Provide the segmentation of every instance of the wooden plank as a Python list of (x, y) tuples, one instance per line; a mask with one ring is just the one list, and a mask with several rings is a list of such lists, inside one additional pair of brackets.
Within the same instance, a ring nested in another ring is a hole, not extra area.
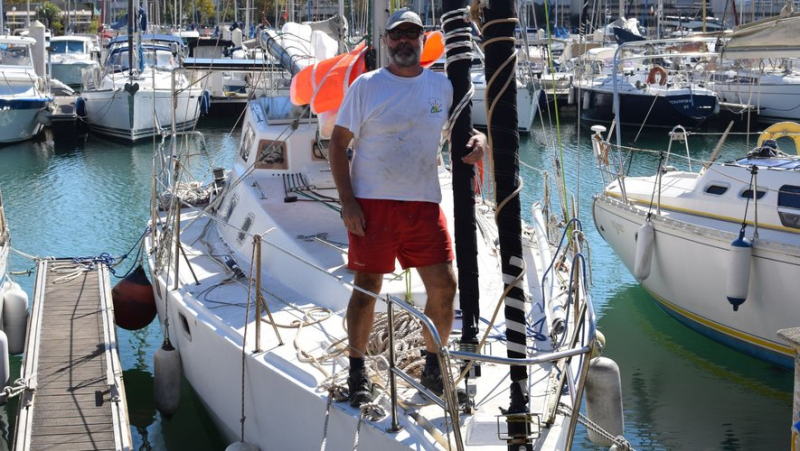
[(114, 441), (96, 441), (92, 443), (67, 443), (63, 444), (59, 443), (43, 444), (38, 444), (34, 449), (40, 451), (78, 451), (111, 450), (115, 450)]
[(33, 436), (38, 437), (53, 435), (67, 435), (84, 434), (88, 433), (93, 435), (102, 434), (107, 432), (113, 434), (113, 423), (111, 422), (96, 424), (80, 424), (76, 425), (72, 424), (64, 425), (59, 425), (37, 424), (36, 420), (34, 420), (35, 431)]
[[(34, 369), (38, 379), (37, 388), (31, 409), (20, 406), (20, 414), (24, 411), (31, 439), (26, 449), (78, 450), (87, 449), (116, 449), (115, 432), (128, 430), (127, 418), (114, 412), (115, 403), (111, 401), (112, 391), (108, 384), (109, 356), (105, 348), (105, 326), (111, 322), (102, 307), (110, 305), (110, 290), (108, 274), (100, 264), (93, 270), (80, 272), (73, 278), (68, 278), (72, 263), (68, 259), (40, 263), (39, 270), (45, 269), (45, 276), (41, 278), (37, 275), (37, 290), (43, 293), (33, 295), (38, 314), (36, 324), (35, 349), (37, 357)], [(118, 358), (114, 356), (115, 367), (119, 365)], [(116, 422), (121, 418), (125, 419), (123, 425)], [(130, 446), (129, 435), (124, 441)], [(124, 385), (121, 397), (124, 403)]]
[[(48, 409), (36, 412), (36, 417), (33, 421), (45, 421), (53, 419), (58, 419), (69, 418), (65, 414), (64, 410), (74, 411), (74, 408), (66, 404), (51, 404)], [(70, 419), (83, 419), (87, 421), (96, 419), (101, 420), (106, 418), (110, 420), (112, 416), (109, 410), (103, 409), (89, 409), (80, 411), (80, 416), (71, 415)]]
[[(88, 435), (84, 434), (58, 435), (49, 435), (35, 436), (31, 437), (31, 450), (38, 449), (40, 445), (50, 445), (65, 444), (97, 446), (97, 444), (102, 443), (103, 448), (88, 448), (91, 449), (114, 449), (114, 433), (104, 433), (102, 434), (96, 434)], [(107, 442), (111, 442), (110, 448)], [(75, 449), (74, 445), (71, 449)]]

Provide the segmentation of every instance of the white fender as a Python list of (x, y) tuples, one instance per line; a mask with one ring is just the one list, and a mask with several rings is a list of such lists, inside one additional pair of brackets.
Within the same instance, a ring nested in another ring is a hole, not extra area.
[(739, 306), (744, 303), (748, 295), (751, 263), (752, 257), (752, 245), (750, 241), (744, 237), (744, 228), (740, 233), (738, 238), (732, 242), (729, 252), (729, 265), (726, 284), (726, 295), (728, 300), (733, 306), (734, 311), (738, 311)]
[(654, 230), (651, 221), (647, 220), (638, 230), (636, 236), (636, 243), (634, 265), (634, 276), (640, 283), (649, 276), (651, 269), (651, 265), (654, 241)]
[(575, 92), (576, 88), (572, 87), (570, 87), (568, 91), (568, 97), (567, 101), (568, 105), (574, 105), (575, 103)]
[(593, 349), (591, 357), (593, 358), (598, 357), (602, 354), (606, 344), (606, 340), (604, 335), (598, 330), (596, 330), (595, 335), (595, 345)]
[(168, 419), (177, 411), (180, 405), (181, 391), (181, 364), (179, 352), (166, 340), (163, 345), (156, 352), (154, 356), (154, 400), (157, 410)]
[(7, 291), (3, 299), (3, 313), (2, 317), (3, 329), (7, 335), (8, 345), (8, 352), (12, 355), (24, 353), (26, 333), (28, 318), (28, 298), (27, 294), (18, 284), (14, 283), (11, 289)]
[(8, 345), (8, 340), (6, 334), (2, 331), (0, 331), (0, 379), (2, 379), (2, 387), (6, 386), (10, 377), (10, 367)]
[[(586, 382), (586, 408), (589, 419), (598, 425), (612, 436), (617, 437), (624, 434), (624, 424), (620, 373), (618, 365), (611, 359), (603, 357), (598, 357), (591, 360)], [(607, 447), (613, 445), (611, 441), (591, 429), (588, 429), (588, 437), (594, 444)]]
[(589, 91), (584, 91), (583, 96), (583, 102), (582, 107), (584, 110), (588, 110), (591, 106), (591, 104), (590, 99), (591, 99)]

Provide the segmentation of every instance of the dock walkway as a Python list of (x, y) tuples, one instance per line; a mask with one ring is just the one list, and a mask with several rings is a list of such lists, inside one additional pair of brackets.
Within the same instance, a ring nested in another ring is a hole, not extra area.
[(14, 439), (14, 449), (18, 451), (37, 450), (129, 450), (132, 445), (121, 365), (119, 359), (108, 270), (103, 263), (75, 263), (72, 259), (42, 260), (38, 263), (33, 303), (28, 327), (21, 378), (27, 382), (27, 390), (21, 395)]

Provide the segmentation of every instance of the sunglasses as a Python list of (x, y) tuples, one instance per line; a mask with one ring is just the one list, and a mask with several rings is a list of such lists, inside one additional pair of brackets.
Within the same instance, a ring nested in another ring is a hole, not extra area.
[(417, 28), (399, 29), (395, 28), (387, 31), (388, 36), (393, 40), (400, 40), (404, 36), (410, 40), (417, 40), (423, 31)]

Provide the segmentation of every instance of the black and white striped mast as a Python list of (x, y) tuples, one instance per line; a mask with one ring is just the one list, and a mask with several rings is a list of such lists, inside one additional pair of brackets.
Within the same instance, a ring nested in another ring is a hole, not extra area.
[[(488, 136), (492, 151), (497, 206), (496, 215), (505, 292), (504, 311), (506, 320), (507, 356), (513, 359), (523, 359), (527, 357), (525, 299), (522, 276), (524, 271), (521, 237), (521, 207), (519, 195), (521, 180), (519, 176), (519, 139), (516, 94), (516, 55), (514, 30), (519, 25), (517, 3), (512, 0), (492, 0), (482, 4), (483, 22), (482, 29), (487, 87), (486, 99)], [(506, 414), (526, 414), (528, 410), (528, 375), (526, 366), (519, 365), (510, 367), (510, 404)], [(508, 421), (509, 449), (531, 449), (526, 422)]]

